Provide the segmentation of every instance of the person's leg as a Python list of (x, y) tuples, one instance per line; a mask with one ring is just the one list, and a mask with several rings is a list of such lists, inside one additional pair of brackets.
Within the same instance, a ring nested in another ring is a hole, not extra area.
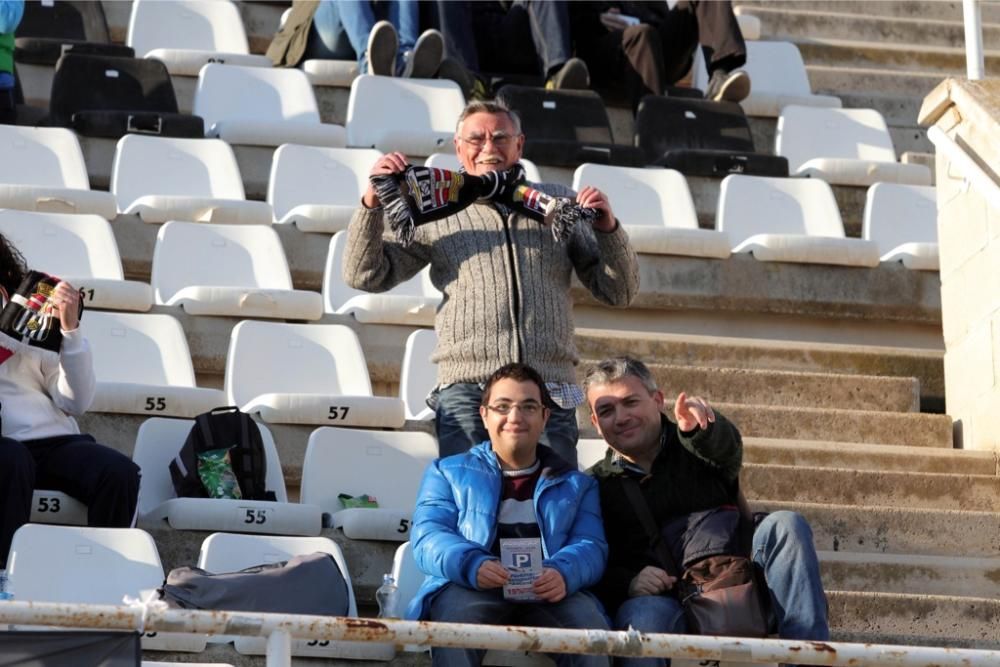
[(544, 431), (540, 438), (539, 443), (549, 447), (568, 463), (575, 467), (577, 463), (577, 452), (576, 447), (579, 437), (579, 433), (575, 409), (553, 408)]
[(565, 0), (517, 0), (516, 4), (526, 7), (530, 23), (530, 28), (536, 51), (541, 62), (542, 72), (547, 78), (551, 76), (572, 57), (572, 45), (570, 35), (569, 11)]
[(667, 11), (657, 27), (662, 53), (662, 60), (664, 83), (670, 85), (683, 78), (692, 67), (694, 51), (698, 46), (698, 23), (694, 7), (690, 3), (681, 1), (674, 9)]
[(366, 73), (368, 69), (368, 41), (370, 33), (376, 21), (370, 0), (337, 0), (337, 10), (339, 14), (340, 21), (352, 47), (358, 57), (359, 72)]
[(32, 495), (35, 484), (35, 463), (30, 452), (21, 442), (8, 438), (0, 438), (0, 569), (5, 569), (13, 535), (19, 527), (30, 520)]
[[(676, 598), (669, 596), (641, 596), (630, 598), (620, 606), (615, 617), (615, 629), (626, 630), (631, 627), (640, 632), (645, 633), (685, 634), (687, 630), (683, 609)], [(671, 660), (662, 658), (620, 658), (615, 659), (615, 667), (669, 667)]]
[(489, 439), (489, 435), (480, 415), (479, 410), (482, 398), (482, 389), (478, 383), (456, 383), (440, 389), (436, 394), (435, 423), (440, 457), (467, 452), (471, 447)]
[(323, 59), (352, 60), (358, 57), (350, 42), (346, 31), (341, 21), (337, 0), (323, 0), (318, 6), (315, 12), (307, 44), (304, 60), (313, 59)]
[(399, 40), (399, 49), (400, 63), (402, 63), (402, 55), (408, 51), (412, 51), (420, 34), (419, 5), (416, 0), (389, 0), (388, 5), (388, 20), (396, 27)]
[[(526, 626), (569, 629), (586, 629), (609, 630), (608, 621), (600, 604), (594, 597), (586, 593), (578, 592), (556, 603), (540, 603), (524, 605), (524, 621), (518, 623)], [(560, 667), (609, 667), (611, 658), (601, 655), (562, 654), (549, 654)]]
[(743, 66), (746, 61), (746, 45), (733, 10), (730, 0), (713, 0), (709, 2), (699, 1), (693, 3), (698, 25), (698, 40), (702, 47), (709, 75), (718, 69), (729, 72)]
[[(452, 583), (447, 585), (435, 594), (431, 602), (427, 620), (447, 622), (487, 624), (505, 624), (513, 613), (513, 608), (519, 606), (504, 600), (501, 588), (481, 591), (469, 589)], [(471, 667), (480, 665), (485, 654), (485, 650), (435, 647), (432, 651), (432, 663), (437, 667)]]
[(441, 32), (444, 38), (445, 52), (446, 56), (455, 60), (466, 69), (477, 74), (480, 69), (473, 27), (470, 3), (465, 1), (451, 0), (438, 0), (437, 6)]
[(624, 54), (626, 63), (624, 68), (626, 93), (631, 103), (633, 114), (637, 109), (640, 100), (647, 95), (661, 95), (668, 84), (665, 71), (664, 52), (660, 37), (660, 31), (654, 26), (647, 24), (630, 26), (620, 33), (621, 39), (621, 49)]
[(770, 514), (762, 521), (754, 533), (752, 556), (755, 563), (763, 569), (769, 591), (778, 634), (781, 638), (824, 641), (829, 639), (826, 597), (823, 588), (811, 528), (803, 517), (796, 512), (779, 511)]
[(129, 527), (134, 525), (139, 488), (140, 474), (138, 466), (120, 452), (95, 442), (90, 435), (82, 434), (28, 441), (24, 444), (35, 453), (38, 469), (36, 484), (40, 488), (47, 488), (65, 492), (88, 506), (88, 525), (98, 527)]

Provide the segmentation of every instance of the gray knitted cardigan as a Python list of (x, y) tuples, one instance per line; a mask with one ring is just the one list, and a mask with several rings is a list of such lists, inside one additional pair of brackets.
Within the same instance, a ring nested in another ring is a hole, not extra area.
[[(570, 282), (573, 271), (597, 299), (611, 306), (628, 306), (639, 287), (637, 258), (621, 225), (609, 233), (596, 232), (590, 225), (577, 225), (570, 239), (561, 243), (554, 241), (550, 229), (522, 215), (512, 213), (505, 217), (492, 204), (474, 204), (450, 217), (417, 227), (412, 245), (404, 248), (384, 231), (382, 209), (358, 208), (350, 222), (343, 266), (344, 281), (356, 289), (381, 293), (417, 274), (429, 262), (431, 282), (445, 295), (434, 320), (439, 343), (431, 359), (438, 364), (438, 383), (481, 382), (506, 363), (519, 361), (535, 367), (548, 382), (576, 382), (574, 367), (579, 358), (575, 347)], [(572, 196), (573, 192), (558, 184), (538, 184), (538, 188), (552, 195)]]

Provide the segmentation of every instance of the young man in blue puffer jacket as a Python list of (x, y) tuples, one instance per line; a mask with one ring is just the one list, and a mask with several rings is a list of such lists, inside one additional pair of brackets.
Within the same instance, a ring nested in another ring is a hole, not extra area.
[[(412, 536), (415, 561), (427, 577), (406, 611), (409, 618), (437, 621), (495, 624), (513, 623), (546, 627), (608, 629), (607, 620), (597, 599), (582, 590), (599, 582), (605, 567), (607, 552), (596, 483), (538, 442), (549, 413), (550, 402), (543, 378), (533, 369), (522, 364), (510, 364), (496, 371), (485, 386), (480, 412), (491, 438), (467, 452), (436, 460), (425, 473), (413, 518)], [(530, 587), (530, 601), (508, 599), (503, 586), (511, 581), (511, 571), (501, 563), (502, 541), (516, 538), (520, 548), (537, 543), (542, 557), (542, 569)], [(432, 652), (434, 665), (480, 665), (484, 651), (472, 649), (435, 648)], [(608, 656), (553, 655), (559, 665), (609, 666)]]

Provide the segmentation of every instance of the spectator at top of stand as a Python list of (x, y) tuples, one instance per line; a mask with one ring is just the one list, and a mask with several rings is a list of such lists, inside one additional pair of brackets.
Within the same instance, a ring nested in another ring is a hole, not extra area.
[(0, 0), (0, 124), (14, 124), (16, 120), (14, 65), (14, 33), (22, 18), (24, 9), (24, 0)]

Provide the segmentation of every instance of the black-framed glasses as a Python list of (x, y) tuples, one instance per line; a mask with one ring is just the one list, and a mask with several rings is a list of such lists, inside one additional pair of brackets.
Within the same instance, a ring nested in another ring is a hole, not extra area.
[(487, 134), (476, 133), (469, 136), (460, 137), (461, 140), (475, 147), (480, 148), (486, 144), (488, 140), (492, 142), (495, 147), (502, 148), (506, 148), (510, 143), (514, 136), (504, 131), (497, 131)]
[(493, 405), (486, 405), (487, 409), (501, 415), (507, 415), (511, 413), (515, 407), (518, 409), (522, 415), (529, 416), (534, 416), (541, 413), (544, 408), (543, 404), (533, 401), (528, 401), (521, 403), (500, 403)]

